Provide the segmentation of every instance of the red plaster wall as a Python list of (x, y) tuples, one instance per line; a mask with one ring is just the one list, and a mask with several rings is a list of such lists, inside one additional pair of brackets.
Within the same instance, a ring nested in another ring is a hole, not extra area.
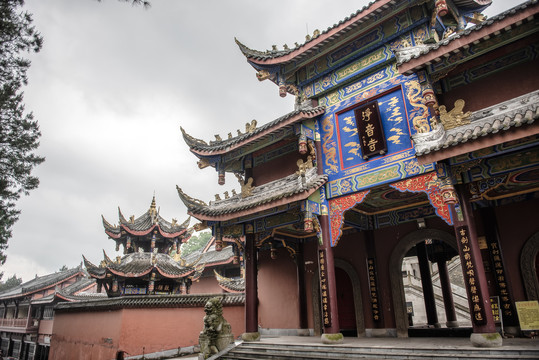
[(205, 314), (203, 308), (182, 308), (176, 309), (162, 308), (148, 309), (123, 309), (120, 345), (120, 349), (125, 351), (129, 354), (142, 354), (144, 349), (144, 353), (150, 353), (185, 346), (191, 346), (198, 343), (198, 334), (203, 329), (203, 324), (202, 320)]
[(39, 328), (38, 333), (40, 334), (51, 335), (53, 331), (53, 320), (40, 320), (39, 324)]
[[(204, 308), (163, 308), (129, 309), (110, 311), (67, 313), (56, 313), (54, 322), (53, 337), (51, 343), (50, 359), (73, 359), (82, 360), (113, 359), (119, 349), (131, 355), (140, 355), (144, 352), (148, 353), (190, 346), (198, 344), (198, 336), (203, 327)], [(235, 338), (245, 332), (244, 307), (240, 306), (224, 306), (223, 311), (224, 318), (230, 323)], [(112, 339), (111, 343), (105, 342), (106, 337)]]
[(352, 265), (356, 271), (360, 280), (360, 286), (363, 308), (363, 315), (366, 328), (373, 328), (374, 324), (370, 308), (370, 290), (368, 280), (368, 274), (366, 264), (367, 260), (364, 235), (362, 232), (343, 236), (339, 241), (337, 247), (334, 248), (334, 257), (344, 260)]
[[(119, 345), (122, 315), (120, 310), (116, 311), (77, 313), (56, 313), (54, 319), (53, 332), (49, 357), (52, 360), (62, 360), (69, 359), (86, 360), (113, 359), (116, 355)], [(105, 339), (112, 339), (110, 342)]]
[(211, 270), (211, 276), (205, 277), (200, 278), (199, 280), (192, 283), (190, 291), (191, 294), (213, 294), (225, 292), (223, 290), (219, 285), (214, 275), (213, 270)]
[[(204, 308), (165, 308), (143, 309), (124, 309), (121, 333), (120, 348), (130, 354), (142, 354), (142, 347), (145, 347), (144, 353), (148, 353), (181, 347), (185, 347), (198, 344), (199, 333), (203, 328)], [(244, 333), (244, 306), (223, 307), (223, 315), (230, 324), (235, 338)]]
[(506, 271), (515, 301), (523, 301), (527, 300), (523, 286), (520, 265), (520, 260), (522, 249), (526, 241), (533, 235), (539, 231), (538, 213), (539, 205), (539, 199), (524, 202), (501, 206), (495, 208), (497, 221), (500, 234), (504, 263), (507, 267)]
[(299, 328), (298, 303), (297, 272), (296, 266), (286, 249), (280, 247), (277, 251), (277, 259), (271, 260), (269, 251), (262, 251), (258, 253), (258, 262), (259, 266), (258, 279), (258, 294), (259, 298), (258, 317), (259, 324), (262, 328), (295, 329)]

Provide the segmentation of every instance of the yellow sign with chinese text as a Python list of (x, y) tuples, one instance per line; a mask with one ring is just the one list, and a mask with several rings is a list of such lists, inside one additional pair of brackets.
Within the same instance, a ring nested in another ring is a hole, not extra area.
[(536, 299), (535, 301), (523, 301), (515, 302), (516, 307), (521, 329), (522, 330), (539, 330), (539, 303)]

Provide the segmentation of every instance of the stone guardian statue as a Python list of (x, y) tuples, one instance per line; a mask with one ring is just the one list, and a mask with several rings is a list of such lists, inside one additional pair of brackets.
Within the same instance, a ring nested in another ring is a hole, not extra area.
[(232, 333), (230, 324), (225, 320), (222, 314), (223, 310), (220, 298), (214, 297), (207, 301), (204, 308), (205, 314), (203, 321), (204, 321), (204, 327), (199, 336), (200, 351), (199, 360), (203, 360), (225, 349), (230, 344), (234, 342), (234, 338)]

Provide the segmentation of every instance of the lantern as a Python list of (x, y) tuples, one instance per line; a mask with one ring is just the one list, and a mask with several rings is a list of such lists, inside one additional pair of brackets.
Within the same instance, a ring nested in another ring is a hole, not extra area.
[(279, 88), (279, 93), (280, 97), (286, 97), (287, 93), (287, 89), (286, 85), (280, 85)]
[(428, 86), (423, 89), (422, 94), (424, 101), (425, 101), (425, 105), (429, 107), (435, 105), (436, 101), (436, 100), (433, 88), (430, 86)]
[(218, 238), (216, 240), (215, 246), (215, 250), (217, 251), (221, 251), (223, 247), (223, 243), (222, 239)]
[(310, 210), (306, 210), (304, 214), (304, 231), (307, 232), (312, 232), (314, 231), (314, 227), (313, 222), (312, 215)]
[(448, 9), (447, 4), (445, 0), (436, 0), (435, 5), (438, 17), (442, 17), (448, 14)]
[(225, 183), (225, 172), (221, 170), (220, 170), (218, 174), (218, 184), (220, 185), (224, 185)]

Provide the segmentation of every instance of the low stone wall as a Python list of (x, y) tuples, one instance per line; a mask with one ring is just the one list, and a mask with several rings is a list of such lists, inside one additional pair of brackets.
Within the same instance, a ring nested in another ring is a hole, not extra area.
[(50, 352), (50, 359), (114, 359), (119, 351), (124, 351), (126, 356), (132, 356), (158, 352), (166, 350), (192, 347), (198, 344), (198, 336), (203, 327), (204, 305), (212, 297), (222, 298), (224, 316), (231, 325), (233, 334), (237, 337), (244, 332), (244, 294), (206, 294), (204, 295), (175, 295), (135, 296), (71, 303), (61, 303), (56, 306)]

